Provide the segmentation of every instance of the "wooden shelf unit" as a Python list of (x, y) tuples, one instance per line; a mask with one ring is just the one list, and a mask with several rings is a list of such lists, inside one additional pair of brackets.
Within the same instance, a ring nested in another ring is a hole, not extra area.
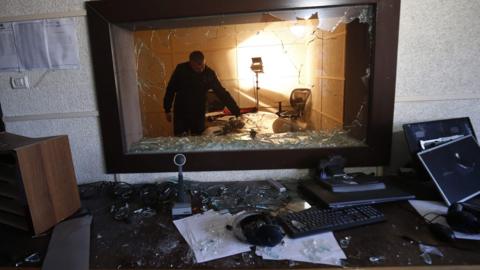
[(67, 135), (42, 138), (30, 138), (4, 132), (0, 132), (0, 223), (9, 225), (19, 229), (31, 231), (37, 234), (44, 232), (74, 213), (80, 208), (80, 201), (70, 148)]

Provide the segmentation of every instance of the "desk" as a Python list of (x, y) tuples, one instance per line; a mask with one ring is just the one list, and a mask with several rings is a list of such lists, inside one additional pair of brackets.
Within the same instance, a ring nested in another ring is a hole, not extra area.
[[(309, 268), (328, 269), (330, 266), (284, 261), (264, 261), (252, 252), (240, 254), (222, 259), (195, 265), (191, 251), (172, 223), (168, 207), (159, 207), (157, 214), (151, 217), (145, 217), (141, 215), (133, 215), (126, 221), (117, 221), (113, 219), (110, 210), (113, 200), (107, 188), (101, 188), (85, 197), (85, 188), (92, 185), (80, 186), (84, 196), (82, 200), (83, 206), (89, 208), (94, 216), (92, 228), (90, 265), (92, 269), (143, 268), (156, 269), (187, 268), (200, 269), (211, 268), (222, 269), (245, 268), (253, 269), (262, 268), (274, 269), (283, 268)], [(413, 267), (417, 269), (428, 266), (420, 256), (418, 245), (402, 238), (403, 235), (428, 244), (439, 244), (444, 257), (432, 256), (434, 270), (443, 267), (450, 269), (452, 265), (457, 265), (456, 269), (478, 269), (480, 264), (478, 253), (480, 249), (480, 243), (465, 241), (458, 243), (471, 250), (460, 250), (444, 244), (433, 238), (423, 220), (407, 202), (382, 204), (376, 207), (386, 215), (387, 222), (360, 227), (334, 233), (336, 240), (351, 236), (351, 244), (343, 250), (347, 256), (347, 266), (352, 267), (383, 269), (392, 269), (398, 267)], [(12, 229), (2, 227), (0, 233), (1, 237), (0, 254), (17, 254), (17, 259), (37, 251), (44, 255), (48, 241), (48, 236), (35, 239)], [(139, 198), (134, 196), (129, 204), (132, 211), (143, 206)], [(289, 191), (293, 198), (293, 203), (298, 203), (295, 190), (295, 184), (288, 184)], [(377, 264), (368, 261), (371, 256), (384, 256), (385, 260)], [(222, 190), (222, 186), (228, 188), (232, 184), (219, 185), (215, 183), (201, 184), (202, 187), (217, 185), (218, 190)], [(243, 182), (234, 184), (247, 186), (253, 183)]]

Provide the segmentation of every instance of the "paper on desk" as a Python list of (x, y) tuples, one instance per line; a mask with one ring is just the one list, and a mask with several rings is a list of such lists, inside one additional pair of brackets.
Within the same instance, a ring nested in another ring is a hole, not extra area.
[(347, 259), (343, 251), (338, 244), (332, 232), (325, 232), (327, 233), (317, 234), (312, 236), (294, 239), (286, 237), (284, 239), (284, 243), (273, 247), (256, 247), (256, 254), (264, 259), (277, 260), (289, 260), (334, 265), (341, 265), (341, 259)]
[[(437, 216), (440, 215), (447, 215), (448, 208), (443, 202), (433, 201), (411, 200), (409, 202), (422, 217), (423, 215), (425, 219), (429, 221), (435, 219), (434, 222), (442, 224), (448, 226), (448, 224), (444, 216)], [(455, 238), (474, 240), (480, 240), (480, 234), (466, 234), (459, 232), (455, 231)]]
[(210, 210), (202, 214), (199, 214), (173, 221), (174, 223), (181, 234), (194, 252), (196, 260), (199, 263), (208, 261), (233, 255), (244, 252), (250, 251), (250, 245), (241, 242), (235, 238), (232, 232), (227, 230), (225, 225), (231, 224), (235, 216), (228, 213), (226, 214), (221, 214), (212, 210)]

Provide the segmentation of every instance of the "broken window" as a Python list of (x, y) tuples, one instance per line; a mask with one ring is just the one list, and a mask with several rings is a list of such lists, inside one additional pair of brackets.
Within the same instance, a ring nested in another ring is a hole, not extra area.
[[(370, 81), (371, 57), (373, 49), (373, 5), (352, 6), (284, 11), (163, 20), (162, 21), (116, 26), (112, 29), (118, 72), (134, 71), (130, 79), (120, 79), (118, 83), (120, 95), (121, 113), (127, 132), (127, 149), (134, 153), (147, 152), (210, 151), (263, 149), (292, 149), (365, 145)], [(235, 118), (213, 91), (208, 91), (205, 100), (205, 127), (201, 136), (173, 136), (173, 122), (167, 121), (163, 103), (168, 83), (177, 65), (188, 61), (189, 53), (198, 49), (204, 53), (207, 65), (214, 70), (220, 82), (241, 109), (241, 117)], [(254, 62), (260, 60), (262, 69), (253, 69)]]

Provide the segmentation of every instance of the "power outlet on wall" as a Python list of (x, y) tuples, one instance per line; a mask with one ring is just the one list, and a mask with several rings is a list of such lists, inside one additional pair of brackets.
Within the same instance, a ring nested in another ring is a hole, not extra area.
[(28, 77), (26, 76), (22, 76), (18, 77), (11, 77), (10, 80), (11, 85), (12, 89), (27, 89), (29, 88), (29, 84)]

